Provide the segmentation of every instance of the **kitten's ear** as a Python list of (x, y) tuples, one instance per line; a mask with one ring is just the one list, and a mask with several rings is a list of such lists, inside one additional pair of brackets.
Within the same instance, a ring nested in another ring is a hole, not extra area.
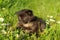
[(33, 14), (32, 10), (28, 10), (27, 13), (27, 15), (32, 16)]

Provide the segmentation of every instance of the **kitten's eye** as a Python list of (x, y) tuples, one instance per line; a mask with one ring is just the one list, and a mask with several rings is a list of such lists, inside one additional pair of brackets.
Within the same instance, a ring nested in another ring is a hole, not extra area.
[(24, 16), (24, 15), (20, 15), (20, 16), (23, 20)]
[(23, 15), (20, 15), (21, 18)]

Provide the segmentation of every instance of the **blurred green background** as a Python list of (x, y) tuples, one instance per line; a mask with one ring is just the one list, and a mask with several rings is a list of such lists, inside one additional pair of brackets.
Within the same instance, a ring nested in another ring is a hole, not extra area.
[[(60, 40), (60, 0), (0, 0), (0, 40), (23, 40), (24, 39), (24, 40)], [(37, 38), (34, 36), (34, 34), (30, 37), (26, 33), (25, 36), (22, 35), (24, 33), (20, 32), (20, 35), (18, 35), (18, 33), (19, 31), (17, 30), (12, 31), (11, 29), (15, 29), (15, 27), (17, 26), (17, 22), (18, 22), (18, 20), (17, 17), (15, 13), (16, 12), (23, 9), (31, 9), (36, 17), (37, 16), (37, 17), (40, 17), (43, 18), (44, 20), (47, 20), (50, 25), (50, 29), (47, 28), (45, 29), (45, 33), (41, 34), (40, 37)], [(20, 36), (20, 37), (17, 37), (17, 36)], [(51, 19), (52, 19), (52, 22)], [(51, 17), (51, 16), (53, 16)], [(3, 21), (2, 20), (3, 20)], [(2, 22), (1, 22), (2, 21)]]

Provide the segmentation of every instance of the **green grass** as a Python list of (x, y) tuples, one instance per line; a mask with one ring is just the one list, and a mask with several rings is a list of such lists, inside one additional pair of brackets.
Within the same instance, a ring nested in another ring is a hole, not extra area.
[[(21, 39), (28, 40), (60, 40), (60, 23), (57, 22), (60, 22), (60, 0), (0, 0), (0, 18), (3, 18), (4, 20), (2, 23), (0, 20), (0, 40), (23, 40)], [(14, 13), (20, 10), (22, 10), (23, 9), (29, 9), (33, 10), (33, 12), (35, 16), (43, 18), (44, 20), (48, 20), (48, 21), (50, 24), (50, 28), (48, 29), (47, 27), (44, 32), (46, 32), (44, 34), (40, 34), (40, 37), (36, 38), (35, 34), (33, 34), (30, 38), (28, 34), (24, 34), (24, 36), (22, 31), (20, 32), (17, 30), (16, 29), (17, 24), (18, 20), (16, 14)], [(50, 19), (54, 19), (56, 21), (54, 22), (55, 21), (50, 21)], [(53, 16), (53, 18), (47, 17), (48, 16)], [(18, 33), (20, 33), (19, 36), (18, 38)], [(8, 26), (5, 25), (6, 23)], [(5, 24), (3, 25), (1, 24)]]

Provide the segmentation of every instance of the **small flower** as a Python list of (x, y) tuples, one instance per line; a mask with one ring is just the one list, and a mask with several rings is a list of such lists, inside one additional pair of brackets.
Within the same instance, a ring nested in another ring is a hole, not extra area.
[(53, 16), (50, 16), (50, 18), (53, 18)]
[(17, 33), (16, 35), (17, 39), (19, 36)]
[(6, 34), (6, 32), (3, 28), (3, 30), (1, 30), (3, 34)]
[(53, 16), (46, 15), (48, 16), (46, 17), (53, 18)]
[(7, 26), (11, 24), (7, 23), (9, 24), (4, 23), (0, 25), (4, 26), (8, 25)]
[(49, 22), (46, 22), (46, 24), (49, 24)]
[(2, 10), (5, 10), (7, 8), (2, 8)]
[(49, 20), (46, 20), (46, 24), (49, 24)]
[(58, 24), (60, 24), (60, 21), (57, 21)]
[(4, 20), (4, 18), (0, 18), (0, 22), (3, 22)]
[(55, 20), (54, 19), (50, 19), (51, 22), (55, 22)]
[(4, 26), (7, 25), (5, 24), (7, 23), (4, 23), (0, 25)]

